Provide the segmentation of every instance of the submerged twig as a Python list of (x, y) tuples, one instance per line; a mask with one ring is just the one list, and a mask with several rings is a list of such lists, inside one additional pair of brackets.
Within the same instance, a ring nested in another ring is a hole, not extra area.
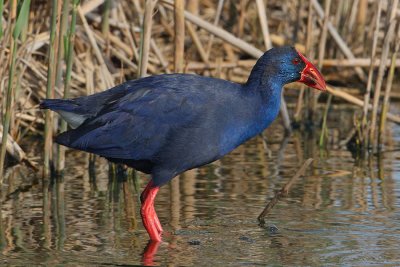
[(304, 173), (307, 167), (312, 163), (313, 159), (309, 158), (304, 162), (302, 166), (296, 173), (289, 181), (289, 182), (284, 185), (281, 190), (277, 191), (274, 196), (266, 206), (264, 209), (257, 218), (261, 225), (265, 224), (265, 218), (267, 214), (268, 214), (281, 198), (287, 196), (291, 187), (296, 180), (301, 176), (305, 174)]

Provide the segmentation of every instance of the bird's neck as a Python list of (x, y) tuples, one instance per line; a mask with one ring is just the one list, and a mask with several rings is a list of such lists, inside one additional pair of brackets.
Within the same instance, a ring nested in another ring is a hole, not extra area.
[(253, 94), (260, 98), (262, 103), (263, 107), (270, 110), (279, 110), (281, 97), (282, 89), (285, 83), (279, 75), (275, 75), (266, 72), (262, 70), (258, 70), (255, 66), (247, 82), (242, 86), (242, 90), (246, 93)]
[(260, 131), (266, 128), (277, 116), (280, 110), (281, 96), (283, 84), (277, 79), (271, 77), (268, 79), (263, 79), (253, 80), (249, 79), (248, 83), (244, 84), (242, 88), (244, 94), (246, 94), (252, 99), (253, 99), (252, 103), (254, 104), (252, 108), (254, 113), (253, 114), (253, 126), (255, 131)]

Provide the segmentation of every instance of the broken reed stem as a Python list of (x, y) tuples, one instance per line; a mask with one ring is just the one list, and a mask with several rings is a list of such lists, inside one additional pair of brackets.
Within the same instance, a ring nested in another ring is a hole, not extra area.
[(380, 125), (378, 139), (378, 143), (382, 145), (384, 141), (385, 126), (386, 124), (387, 115), (389, 108), (390, 95), (396, 66), (396, 60), (400, 45), (399, 43), (400, 39), (400, 25), (398, 25), (397, 35), (396, 38), (394, 51), (392, 55), (390, 68), (389, 73), (386, 84), (385, 92), (383, 101), (381, 114), (380, 121)]
[(274, 197), (268, 203), (264, 209), (257, 218), (260, 224), (263, 225), (265, 224), (265, 218), (268, 214), (281, 198), (287, 196), (291, 187), (294, 183), (300, 176), (304, 175), (305, 171), (310, 164), (312, 163), (313, 159), (314, 158), (310, 158), (305, 161), (301, 167), (296, 173), (282, 188), (282, 189), (276, 192)]
[(371, 123), (369, 139), (369, 144), (372, 145), (373, 149), (376, 149), (377, 144), (377, 140), (375, 138), (376, 134), (375, 132), (377, 121), (378, 109), (383, 78), (386, 67), (386, 62), (388, 58), (389, 49), (393, 38), (396, 22), (396, 17), (398, 2), (398, 0), (394, 0), (392, 4), (390, 17), (388, 29), (385, 37), (381, 57), (381, 66), (379, 67), (377, 79), (375, 87), (373, 102), (373, 107), (371, 119)]
[[(80, 0), (74, 0), (73, 5), (71, 17), (71, 21), (67, 37), (65, 50), (66, 60), (66, 71), (64, 83), (64, 93), (63, 98), (65, 99), (69, 98), (70, 92), (70, 85), (72, 69), (73, 64), (74, 44), (76, 27), (76, 23), (77, 11)], [(65, 164), (65, 147), (59, 145), (59, 154), (57, 164), (57, 172), (62, 172), (64, 168)], [(63, 132), (67, 130), (67, 123), (63, 120), (61, 123), (60, 132)]]
[(184, 6), (184, 0), (175, 0), (174, 3), (174, 18), (175, 26), (174, 24), (175, 34), (175, 38), (174, 61), (174, 70), (177, 74), (178, 73), (183, 71), (184, 53), (184, 47), (185, 29)]
[(147, 74), (147, 68), (149, 56), (150, 44), (152, 24), (152, 18), (153, 12), (155, 5), (157, 2), (157, 0), (147, 0), (145, 5), (145, 9), (143, 19), (141, 37), (140, 57), (139, 66), (139, 70), (138, 77), (145, 77)]
[(363, 147), (366, 151), (368, 144), (368, 135), (367, 122), (369, 107), (373, 76), (374, 74), (374, 69), (375, 61), (377, 60), (375, 55), (376, 53), (377, 44), (379, 33), (379, 26), (383, 1), (378, 1), (377, 14), (375, 24), (375, 28), (372, 42), (372, 46), (370, 60), (370, 66), (368, 76), (367, 86), (364, 98), (363, 114), (361, 123), (361, 127), (363, 142)]
[[(55, 46), (57, 19), (58, 4), (58, 0), (52, 0), (52, 11), (50, 27), (49, 54), (48, 68), (47, 75), (46, 98), (54, 98), (54, 86), (55, 54)], [(48, 177), (50, 174), (50, 161), (52, 157), (52, 114), (50, 110), (45, 110), (45, 116), (44, 149), (44, 166), (43, 173), (44, 177)]]

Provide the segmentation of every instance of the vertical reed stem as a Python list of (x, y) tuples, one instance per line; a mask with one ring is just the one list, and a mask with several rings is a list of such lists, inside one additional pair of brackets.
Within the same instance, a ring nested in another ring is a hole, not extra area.
[[(69, 98), (70, 92), (70, 86), (71, 76), (73, 61), (74, 45), (76, 26), (77, 9), (79, 4), (80, 0), (74, 0), (69, 31), (67, 36), (67, 40), (65, 49), (66, 61), (66, 67), (67, 67), (65, 76), (64, 85), (64, 94), (63, 98), (65, 99)], [(65, 148), (61, 146), (59, 148), (59, 155), (57, 165), (57, 171), (59, 172), (63, 171), (65, 164)], [(61, 123), (60, 131), (63, 132), (67, 130), (67, 123), (63, 120)]]
[[(8, 139), (8, 135), (10, 128), (12, 111), (11, 108), (13, 104), (14, 93), (13, 78), (14, 80), (15, 67), (17, 55), (17, 42), (23, 29), (27, 26), (28, 19), (29, 15), (30, 5), (30, 0), (24, 0), (22, 5), (17, 19), (15, 23), (13, 33), (11, 37), (11, 53), (12, 53), (10, 65), (9, 77), (7, 90), (6, 103), (5, 115), (3, 121), (3, 128), (2, 141), (0, 151), (0, 185), (2, 185), (3, 180), (4, 164)], [(17, 2), (13, 0), (10, 5), (11, 12), (13, 17), (15, 15)]]
[(371, 91), (374, 72), (374, 68), (376, 57), (375, 57), (377, 45), (379, 33), (379, 25), (381, 16), (382, 4), (383, 1), (378, 1), (376, 21), (375, 22), (375, 28), (372, 43), (371, 55), (370, 57), (371, 61), (368, 76), (367, 86), (364, 98), (363, 115), (361, 124), (361, 128), (363, 141), (363, 147), (365, 151), (368, 145), (368, 136), (367, 121), (369, 109), (370, 101), (370, 97)]
[(177, 74), (178, 73), (183, 71), (184, 53), (184, 44), (185, 30), (184, 7), (184, 0), (175, 0), (174, 5), (174, 10), (175, 32), (175, 42), (174, 65), (174, 70)]
[(16, 39), (13, 43), (12, 51), (12, 55), (8, 81), (5, 115), (3, 121), (3, 130), (1, 146), (0, 155), (0, 187), (3, 182), (4, 162), (6, 153), (6, 149), (9, 129), (10, 128), (11, 112), (11, 107), (13, 104), (13, 96), (14, 92), (13, 81), (15, 69), (17, 43)]
[[(306, 45), (306, 49), (307, 55), (310, 60), (312, 60), (314, 56), (313, 47), (314, 47), (313, 32), (314, 21), (313, 12), (313, 8), (312, 1), (310, 1), (309, 4), (308, 9), (307, 30)], [(313, 121), (314, 111), (314, 94), (310, 90), (306, 90), (308, 91), (305, 91), (305, 97), (307, 105), (307, 121)]]
[[(216, 12), (216, 15), (214, 19), (213, 25), (216, 26), (217, 26), (221, 15), (222, 9), (224, 4), (224, 0), (218, 0), (218, 4)], [(207, 59), (209, 58), (213, 42), (215, 36), (212, 33), (211, 35), (208, 42), (206, 50), (207, 55)]]
[[(327, 0), (325, 3), (324, 20), (322, 31), (321, 38), (319, 45), (318, 66), (321, 72), (322, 68), (322, 64), (325, 54), (325, 49), (327, 37), (327, 30), (328, 30), (327, 26), (329, 21), (329, 17), (331, 4), (331, 0)], [(324, 144), (324, 138), (327, 137), (328, 132), (327, 125), (327, 118), (330, 107), (332, 96), (333, 95), (329, 94), (327, 102), (325, 108), (323, 119), (322, 128), (319, 142), (319, 146), (322, 148)]]
[[(4, 0), (0, 0), (0, 14), (1, 18), (3, 16), (4, 6)], [(3, 27), (2, 18), (0, 21), (0, 40), (3, 36)]]
[(395, 17), (397, 12), (398, 0), (393, 0), (391, 8), (391, 12), (390, 16), (388, 29), (385, 37), (382, 52), (381, 59), (381, 63), (379, 67), (377, 79), (376, 83), (375, 88), (373, 103), (373, 107), (371, 121), (371, 126), (370, 131), (369, 142), (375, 150), (377, 143), (375, 137), (376, 133), (375, 132), (377, 120), (378, 109), (381, 90), (382, 83), (385, 69), (386, 69), (386, 64), (388, 57), (389, 48), (392, 41), (396, 23)]
[(150, 44), (152, 24), (152, 18), (153, 12), (155, 5), (157, 2), (157, 0), (147, 0), (146, 2), (143, 20), (142, 26), (141, 45), (140, 54), (139, 71), (138, 76), (141, 77), (145, 77), (147, 73), (148, 58), (149, 56)]
[[(56, 71), (55, 86), (58, 90), (62, 88), (62, 76), (64, 63), (63, 58), (65, 52), (64, 41), (67, 39), (65, 34), (67, 26), (68, 21), (69, 9), (69, 0), (63, 0), (62, 5), (61, 21), (60, 22), (58, 32), (58, 47), (56, 63), (57, 64)], [(57, 145), (56, 148), (57, 153), (56, 158), (56, 171), (59, 175), (64, 168), (64, 153), (65, 149), (62, 145)], [(66, 124), (65, 120), (61, 120), (61, 128), (63, 128), (63, 124), (67, 125)], [(55, 117), (54, 125), (57, 125)], [(65, 130), (61, 129), (59, 130), (62, 132)], [(53, 130), (56, 132), (58, 129)]]
[(111, 0), (105, 0), (104, 3), (104, 8), (102, 18), (102, 32), (104, 36), (107, 36), (109, 32), (109, 16), (111, 5)]
[[(50, 27), (49, 53), (48, 69), (47, 73), (47, 77), (46, 98), (54, 98), (54, 83), (55, 57), (55, 46), (54, 46), (56, 34), (56, 28), (58, 5), (58, 0), (52, 0), (52, 13)], [(45, 110), (45, 126), (44, 139), (45, 143), (44, 148), (44, 166), (43, 173), (44, 177), (48, 177), (50, 174), (50, 163), (52, 155), (52, 121), (53, 123), (51, 110)]]
[(395, 64), (400, 45), (399, 43), (400, 39), (400, 29), (399, 24), (398, 28), (394, 51), (391, 58), (391, 63), (389, 73), (386, 84), (385, 92), (384, 97), (381, 114), (380, 121), (380, 125), (378, 139), (379, 144), (383, 144), (384, 140), (385, 126), (386, 124), (387, 114), (389, 110), (389, 106), (390, 94), (392, 86), (394, 76), (395, 72), (396, 64)]
[[(365, 29), (368, 11), (368, 0), (360, 0), (359, 5), (357, 16), (356, 36), (358, 36), (360, 45), (361, 44), (364, 43)], [(381, 2), (383, 1), (378, 1)]]

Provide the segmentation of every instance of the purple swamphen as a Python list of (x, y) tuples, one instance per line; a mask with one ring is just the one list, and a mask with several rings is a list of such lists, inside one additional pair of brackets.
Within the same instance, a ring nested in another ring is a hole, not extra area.
[(281, 94), (283, 85), (297, 81), (322, 91), (326, 90), (325, 81), (314, 65), (292, 47), (281, 47), (268, 50), (255, 64), (246, 83), (239, 84), (225, 80), (189, 74), (169, 74), (157, 75), (126, 82), (108, 90), (88, 96), (71, 99), (46, 99), (41, 102), (40, 108), (53, 110), (61, 115), (73, 129), (56, 136), (56, 142), (62, 145), (96, 154), (106, 158), (112, 162), (122, 163), (137, 170), (151, 175), (151, 179), (141, 195), (142, 206), (141, 210), (142, 220), (151, 240), (161, 241), (162, 228), (154, 208), (154, 201), (159, 188), (180, 173), (212, 162), (222, 157), (249, 139), (262, 132), (277, 116), (280, 108)]

